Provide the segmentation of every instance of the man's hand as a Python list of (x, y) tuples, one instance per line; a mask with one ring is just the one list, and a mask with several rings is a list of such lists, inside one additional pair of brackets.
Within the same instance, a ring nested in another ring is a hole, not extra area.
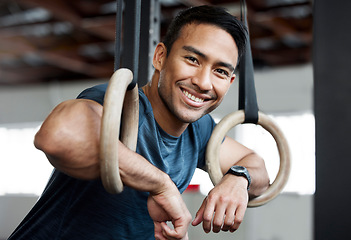
[(212, 227), (212, 232), (218, 233), (220, 230), (233, 232), (238, 229), (244, 217), (248, 201), (247, 180), (243, 177), (231, 175), (225, 175), (222, 179), (209, 193), (207, 197), (206, 197), (197, 213), (192, 225), (195, 226), (203, 222), (203, 228), (206, 233), (210, 232)]
[[(157, 240), (172, 239), (182, 239), (187, 240), (188, 238), (187, 230), (189, 225), (191, 221), (191, 216), (176, 186), (172, 183), (170, 186), (166, 187), (165, 190), (159, 193), (150, 193), (147, 204), (149, 213), (154, 222), (155, 228), (155, 237)], [(167, 221), (171, 221), (175, 229), (171, 229), (166, 223)]]

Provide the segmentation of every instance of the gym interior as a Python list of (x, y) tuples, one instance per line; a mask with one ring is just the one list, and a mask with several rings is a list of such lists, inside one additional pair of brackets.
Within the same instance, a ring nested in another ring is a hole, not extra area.
[[(345, 0), (340, 4), (309, 0), (246, 0), (254, 72), (255, 86), (259, 110), (273, 119), (283, 132), (290, 148), (291, 164), (289, 179), (281, 193), (275, 198), (262, 206), (248, 209), (239, 230), (234, 233), (204, 233), (201, 226), (189, 227), (189, 239), (293, 240), (332, 239), (349, 239), (351, 234), (347, 230), (349, 209), (346, 203), (350, 193), (347, 186), (350, 181), (347, 171), (350, 165), (346, 152), (350, 145), (346, 136), (350, 132), (351, 109), (345, 104), (351, 101), (350, 68), (346, 62), (351, 52), (350, 46), (351, 34), (346, 28), (351, 21), (347, 16), (351, 3)], [(36, 202), (45, 186), (53, 168), (46, 159), (45, 155), (34, 147), (33, 138), (40, 125), (53, 108), (62, 101), (75, 98), (83, 89), (108, 81), (113, 72), (114, 64), (115, 18), (116, 8), (115, 1), (107, 0), (56, 1), (34, 0), (5, 0), (0, 3), (0, 203), (0, 240), (8, 237)], [(148, 19), (146, 29), (147, 38), (140, 41), (141, 48), (149, 50), (141, 52), (139, 76), (150, 76), (153, 70), (149, 59), (157, 42), (161, 39), (170, 20), (179, 11), (187, 7), (206, 4), (223, 6), (236, 16), (240, 16), (241, 0), (152, 0), (142, 4), (142, 18)], [(275, 141), (266, 130), (256, 124), (240, 124), (227, 133), (264, 157), (272, 183), (279, 170), (279, 155)], [(213, 186), (208, 174), (200, 170), (195, 173), (190, 186), (182, 195), (193, 217), (201, 204), (203, 199)], [(222, 104), (211, 114), (218, 122), (228, 114), (238, 110), (239, 81), (235, 80)]]

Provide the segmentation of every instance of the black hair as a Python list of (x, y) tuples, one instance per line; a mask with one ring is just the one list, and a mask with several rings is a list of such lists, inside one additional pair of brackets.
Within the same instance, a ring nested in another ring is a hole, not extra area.
[(167, 56), (171, 50), (173, 43), (177, 40), (179, 36), (181, 31), (185, 25), (193, 23), (200, 24), (208, 24), (217, 26), (222, 29), (229, 33), (233, 38), (237, 46), (238, 50), (238, 62), (245, 51), (247, 28), (234, 16), (221, 7), (208, 6), (204, 5), (204, 6), (193, 7), (182, 11), (175, 17), (169, 26), (167, 32), (163, 41), (167, 49)]

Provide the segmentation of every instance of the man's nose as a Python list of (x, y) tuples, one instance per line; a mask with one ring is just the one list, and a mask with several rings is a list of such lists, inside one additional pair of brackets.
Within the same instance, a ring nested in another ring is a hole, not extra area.
[(195, 76), (194, 76), (192, 81), (194, 85), (196, 85), (203, 91), (207, 91), (212, 90), (213, 86), (212, 87), (211, 74), (211, 70), (204, 68), (205, 69), (200, 69), (197, 71)]

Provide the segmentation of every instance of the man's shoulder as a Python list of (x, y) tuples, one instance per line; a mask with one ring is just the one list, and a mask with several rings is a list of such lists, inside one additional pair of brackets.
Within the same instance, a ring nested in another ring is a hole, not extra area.
[[(77, 99), (88, 99), (93, 100), (103, 105), (104, 101), (105, 94), (107, 90), (108, 84), (109, 83), (104, 83), (102, 84), (96, 85), (92, 87), (86, 89), (81, 92), (77, 97)], [(148, 100), (147, 98), (141, 89), (139, 89), (139, 99), (142, 104), (142, 107), (146, 109), (147, 107), (148, 109)]]
[(95, 86), (88, 88), (83, 91), (78, 95), (77, 99), (88, 99), (93, 100), (97, 102), (102, 105), (103, 105), (105, 93), (108, 85), (108, 83), (104, 83), (104, 84), (95, 85)]
[(197, 135), (199, 137), (204, 140), (206, 139), (208, 140), (211, 135), (216, 124), (214, 120), (211, 115), (207, 114), (206, 114), (198, 120), (192, 123), (192, 127)]

